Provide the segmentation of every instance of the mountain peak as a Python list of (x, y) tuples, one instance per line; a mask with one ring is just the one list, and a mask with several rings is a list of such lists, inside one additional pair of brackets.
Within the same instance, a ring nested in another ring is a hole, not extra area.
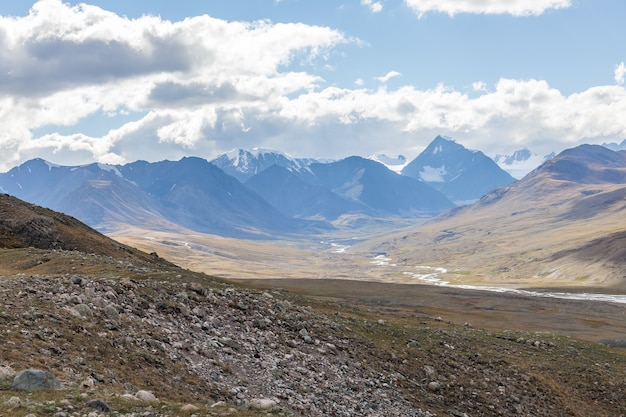
[(236, 178), (241, 182), (245, 182), (253, 176), (259, 173), (273, 165), (278, 165), (293, 170), (301, 170), (317, 160), (312, 159), (294, 158), (282, 152), (263, 148), (256, 147), (251, 149), (244, 149), (240, 148), (229, 151), (218, 156), (210, 162), (221, 169), (228, 174)]
[(412, 161), (402, 170), (402, 174), (421, 180), (441, 192), (453, 201), (463, 204), (478, 199), (488, 192), (497, 187), (507, 185), (515, 179), (503, 170), (492, 160), (481, 152), (470, 150), (451, 139), (438, 135), (425, 149), (422, 153)]
[(18, 166), (18, 169), (26, 169), (43, 168), (48, 170), (52, 170), (54, 168), (58, 168), (62, 166), (50, 162), (41, 158), (35, 158), (25, 162)]
[(424, 153), (433, 155), (437, 155), (445, 151), (454, 150), (467, 150), (463, 146), (459, 144), (455, 141), (453, 139), (442, 136), (437, 136), (427, 147), (424, 151)]

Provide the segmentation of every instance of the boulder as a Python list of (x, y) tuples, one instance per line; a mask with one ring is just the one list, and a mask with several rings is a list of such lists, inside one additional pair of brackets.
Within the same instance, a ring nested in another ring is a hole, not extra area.
[(140, 390), (135, 394), (135, 398), (136, 398), (143, 401), (148, 401), (152, 402), (153, 401), (157, 401), (156, 397), (152, 392), (144, 390)]
[(91, 400), (86, 402), (85, 407), (100, 411), (107, 413), (111, 412), (111, 410), (108, 404), (102, 400), (96, 399), (95, 400)]
[(276, 406), (277, 404), (276, 400), (265, 398), (255, 398), (250, 400), (249, 404), (251, 408), (258, 409), (270, 409)]
[(49, 390), (59, 390), (63, 388), (55, 377), (50, 373), (46, 371), (34, 369), (28, 369), (20, 372), (14, 377), (12, 388), (18, 390), (28, 391)]

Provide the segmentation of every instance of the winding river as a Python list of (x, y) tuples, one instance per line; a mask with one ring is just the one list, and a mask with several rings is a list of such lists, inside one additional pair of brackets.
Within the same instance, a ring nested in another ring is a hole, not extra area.
[[(553, 292), (533, 291), (520, 289), (483, 285), (475, 285), (453, 284), (441, 278), (448, 272), (445, 268), (421, 265), (415, 267), (414, 271), (409, 272), (405, 271), (404, 274), (430, 285), (447, 286), (453, 288), (494, 292), (503, 293), (510, 293), (533, 297), (541, 297), (574, 300), (599, 301), (626, 304), (626, 295), (601, 294), (597, 293), (579, 293)], [(373, 264), (381, 266), (398, 266), (391, 263), (391, 259), (384, 255), (378, 255), (372, 261)]]

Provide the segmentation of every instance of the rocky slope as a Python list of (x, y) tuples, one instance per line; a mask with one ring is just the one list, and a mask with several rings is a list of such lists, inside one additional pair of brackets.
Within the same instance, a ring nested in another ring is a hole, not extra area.
[[(90, 399), (103, 401), (112, 409), (128, 415), (152, 408), (154, 415), (178, 415), (183, 404), (193, 404), (197, 415), (256, 413), (259, 408), (282, 415), (335, 416), (523, 415), (550, 416), (620, 415), (626, 412), (625, 356), (595, 345), (543, 334), (486, 332), (467, 325), (459, 328), (437, 318), (422, 316), (418, 319), (381, 312), (375, 315), (365, 309), (296, 297), (279, 290), (259, 291), (235, 287), (198, 274), (76, 252), (49, 252), (32, 249), (2, 250), (2, 261), (24, 259), (22, 272), (0, 279), (2, 345), (0, 353), (5, 369), (42, 368), (54, 374), (64, 386), (50, 401), (64, 415), (79, 415)], [(20, 413), (41, 407), (35, 400), (5, 387), (0, 390), (0, 403), (19, 397)], [(138, 390), (152, 392), (161, 402), (138, 400)], [(98, 267), (100, 274), (87, 273)]]
[[(623, 353), (599, 345), (546, 334), (510, 332), (498, 333), (450, 323), (414, 309), (403, 310), (300, 297), (276, 288), (261, 290), (242, 287), (148, 259), (115, 257), (103, 253), (56, 249), (4, 248), (0, 250), (0, 338), (0, 415), (98, 416), (110, 411), (119, 416), (184, 416), (245, 415), (326, 416), (589, 416), (613, 416), (626, 414), (626, 358)], [(61, 384), (62, 390), (26, 392), (13, 387), (12, 380), (16, 372), (32, 368), (50, 372)]]
[(150, 255), (119, 243), (94, 230), (73, 217), (26, 202), (6, 194), (0, 194), (0, 247), (11, 248), (33, 247), (43, 249), (75, 250), (118, 258), (145, 261), (166, 265), (173, 265), (154, 254)]

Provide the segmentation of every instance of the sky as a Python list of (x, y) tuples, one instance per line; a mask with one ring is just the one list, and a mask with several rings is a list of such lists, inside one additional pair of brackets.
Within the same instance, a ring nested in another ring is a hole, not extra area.
[(492, 157), (525, 148), (541, 156), (585, 143), (619, 143), (626, 138), (626, 3), (622, 0), (263, 0), (89, 0), (85, 2), (54, 0), (0, 2), (0, 172), (37, 157), (62, 165), (77, 165), (95, 162), (121, 164), (141, 160), (177, 160), (187, 155), (211, 159), (231, 149), (259, 147), (283, 151), (294, 157), (339, 158), (380, 153), (414, 158), (439, 134), (453, 139), (467, 148), (480, 150)]

